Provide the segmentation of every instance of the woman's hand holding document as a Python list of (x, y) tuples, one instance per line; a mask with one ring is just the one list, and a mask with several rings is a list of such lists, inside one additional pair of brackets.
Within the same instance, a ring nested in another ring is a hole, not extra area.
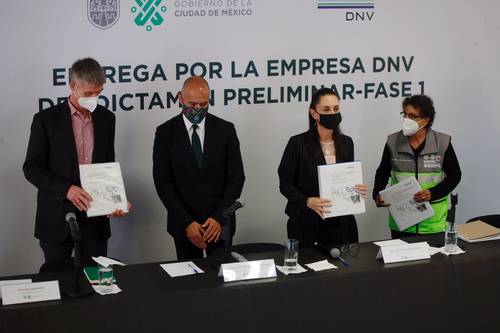
[(87, 216), (90, 217), (107, 215), (111, 215), (115, 217), (120, 217), (129, 211), (130, 204), (127, 201), (120, 165), (117, 161), (112, 163), (101, 163), (80, 165), (80, 177), (82, 188), (92, 196), (91, 207), (87, 211)]
[(380, 191), (380, 195), (385, 203), (389, 204), (388, 208), (397, 225), (401, 231), (406, 229), (434, 215), (434, 211), (428, 201), (422, 202), (417, 202), (414, 197), (419, 192), (421, 192), (421, 188), (415, 177), (410, 177), (395, 185), (384, 190)]
[(321, 199), (329, 199), (331, 205), (327, 211), (323, 212), (323, 218), (328, 218), (332, 217), (363, 213), (365, 212), (365, 198), (367, 191), (367, 187), (363, 184), (361, 162), (350, 162), (348, 163), (342, 163), (318, 166), (319, 190)]

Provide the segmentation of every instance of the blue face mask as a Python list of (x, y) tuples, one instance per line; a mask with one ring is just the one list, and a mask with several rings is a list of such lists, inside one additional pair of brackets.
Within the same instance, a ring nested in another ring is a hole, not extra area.
[(187, 119), (193, 124), (198, 124), (203, 120), (205, 116), (208, 111), (208, 106), (205, 108), (201, 108), (198, 110), (195, 109), (187, 106), (186, 105), (182, 105), (182, 112)]

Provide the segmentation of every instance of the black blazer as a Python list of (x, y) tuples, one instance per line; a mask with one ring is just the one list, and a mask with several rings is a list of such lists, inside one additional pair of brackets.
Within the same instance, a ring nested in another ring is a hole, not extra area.
[[(320, 222), (321, 218), (313, 211), (307, 207), (307, 199), (310, 197), (319, 197), (319, 186), (317, 166), (327, 164), (323, 154), (316, 156), (311, 147), (311, 131), (290, 137), (284, 152), (278, 171), (280, 183), (280, 191), (288, 200), (286, 207), (285, 212), (290, 218), (289, 227), (296, 228), (311, 226), (312, 227)], [(339, 149), (336, 149), (336, 162), (338, 163), (354, 161), (354, 149), (352, 139), (348, 136), (340, 134), (336, 138), (336, 147), (342, 147), (344, 157), (339, 155)], [(349, 219), (354, 217), (348, 216)], [(338, 218), (329, 218), (332, 219), (340, 219)]]
[[(66, 195), (71, 185), (80, 185), (78, 161), (72, 125), (70, 109), (67, 101), (42, 111), (34, 115), (31, 129), (31, 133), (25, 161), (23, 165), (23, 169), (26, 179), (38, 188), (35, 228), (35, 237), (43, 241), (54, 243), (59, 243), (65, 240), (69, 232), (69, 228), (65, 220), (65, 216), (68, 212), (77, 210), (70, 201), (66, 199)], [(115, 158), (114, 147), (115, 125), (115, 114), (99, 105), (92, 114), (94, 133), (93, 163), (113, 162)], [(86, 213), (78, 214), (79, 223), (91, 220), (99, 225), (98, 230), (102, 238), (110, 238), (110, 232), (109, 219), (105, 217), (86, 218)]]
[[(185, 229), (193, 220), (203, 224), (207, 218), (212, 217), (223, 225), (222, 213), (240, 197), (245, 179), (238, 138), (233, 124), (210, 114), (206, 114), (203, 153), (203, 162), (201, 170), (197, 166), (188, 133), (181, 113), (158, 127), (156, 131), (153, 153), (153, 176), (157, 192), (168, 212), (167, 230), (174, 237), (185, 236)], [(235, 230), (234, 215), (231, 222), (232, 235)]]

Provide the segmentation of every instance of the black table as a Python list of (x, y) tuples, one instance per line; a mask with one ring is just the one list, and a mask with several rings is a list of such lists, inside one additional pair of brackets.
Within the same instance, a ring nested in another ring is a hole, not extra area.
[[(207, 273), (171, 279), (160, 267), (158, 263), (134, 265), (115, 268), (115, 275), (123, 293), (110, 296), (93, 296), (86, 298), (7, 306), (0, 306), (0, 332), (229, 332), (384, 332), (500, 332), (500, 241), (471, 244), (460, 243), (468, 253), (449, 257), (439, 253), (428, 260), (386, 265), (380, 260), (374, 260), (379, 248), (371, 243), (360, 243), (360, 254), (354, 258), (347, 256), (350, 266), (345, 267), (331, 259), (340, 269), (285, 276), (280, 273), (275, 280), (259, 280), (224, 284), (217, 276), (216, 259), (194, 260)], [(324, 259), (324, 255), (316, 249), (300, 250), (299, 262), (303, 264)], [(274, 258), (278, 264), (283, 261), (283, 252), (270, 252), (248, 255), (249, 259), (261, 259)], [(412, 242), (426, 240), (432, 245), (442, 245), (442, 238), (418, 237), (406, 240)], [(54, 279), (50, 274), (7, 278), (32, 278), (35, 282)]]

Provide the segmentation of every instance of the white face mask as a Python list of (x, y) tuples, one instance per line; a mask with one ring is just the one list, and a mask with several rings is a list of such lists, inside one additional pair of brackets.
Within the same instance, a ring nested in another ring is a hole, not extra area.
[(404, 135), (407, 136), (411, 136), (418, 132), (421, 128), (416, 121), (408, 118), (404, 118), (403, 120), (402, 129)]
[(91, 112), (92, 112), (96, 109), (98, 102), (98, 96), (95, 96), (91, 97), (80, 97), (78, 100), (79, 105), (84, 108)]

